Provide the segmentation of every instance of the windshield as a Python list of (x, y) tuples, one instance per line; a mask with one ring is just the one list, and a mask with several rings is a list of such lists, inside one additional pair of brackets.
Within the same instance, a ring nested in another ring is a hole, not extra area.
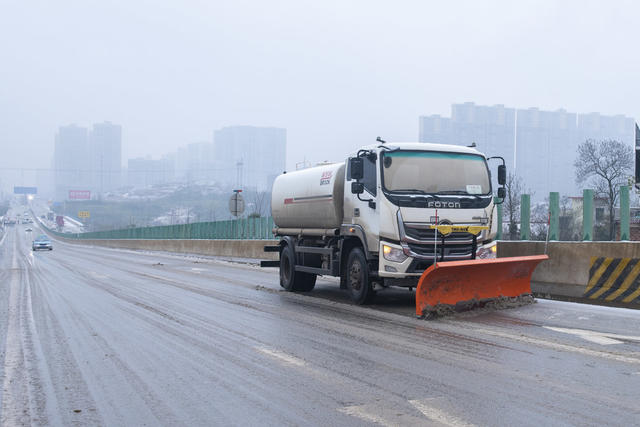
[(417, 151), (396, 151), (384, 153), (383, 158), (383, 179), (385, 189), (394, 192), (400, 192), (452, 194), (470, 194), (475, 195), (488, 194), (491, 190), (487, 166), (483, 156), (464, 153), (452, 153)]

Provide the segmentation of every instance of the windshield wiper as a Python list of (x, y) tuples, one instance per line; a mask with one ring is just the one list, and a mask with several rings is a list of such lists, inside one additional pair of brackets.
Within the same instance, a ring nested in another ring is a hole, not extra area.
[(427, 194), (425, 191), (417, 189), (395, 189), (391, 191), (394, 192), (402, 192), (418, 194)]
[(435, 194), (462, 194), (466, 195), (469, 194), (468, 192), (460, 190), (447, 190), (443, 191), (439, 191)]
[(437, 194), (446, 195), (448, 194), (453, 195), (466, 195), (471, 196), (476, 198), (480, 198), (480, 196), (481, 195), (468, 193), (467, 191), (457, 190), (449, 190), (445, 191), (441, 191), (437, 192)]

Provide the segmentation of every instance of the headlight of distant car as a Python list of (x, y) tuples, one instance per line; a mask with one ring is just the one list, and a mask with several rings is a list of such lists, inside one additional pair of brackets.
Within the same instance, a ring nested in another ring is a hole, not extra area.
[(383, 244), (383, 255), (386, 260), (400, 263), (406, 260), (407, 256), (404, 254), (402, 249), (393, 247)]

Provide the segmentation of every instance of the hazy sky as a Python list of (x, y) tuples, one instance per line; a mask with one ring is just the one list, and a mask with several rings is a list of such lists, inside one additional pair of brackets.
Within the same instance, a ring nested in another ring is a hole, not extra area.
[(439, 113), (449, 116), (451, 103), (471, 101), (481, 104), (504, 104), (514, 107), (564, 108), (575, 113), (597, 112), (640, 117), (640, 2), (526, 1), (319, 1), (211, 1), (105, 0), (54, 1), (0, 0), (0, 167), (49, 167), (57, 126), (74, 123), (84, 126), (107, 120), (123, 125), (123, 159), (151, 154), (155, 158), (190, 142), (211, 141), (213, 129), (238, 124), (285, 127), (288, 131), (288, 168), (305, 158), (310, 161), (337, 160), (359, 145), (373, 142), (378, 135), (390, 140), (418, 140), (418, 115)]

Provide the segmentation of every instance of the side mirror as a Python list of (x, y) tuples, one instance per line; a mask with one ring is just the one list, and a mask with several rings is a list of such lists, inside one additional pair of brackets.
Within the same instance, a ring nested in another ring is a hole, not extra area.
[(362, 194), (364, 191), (364, 185), (363, 183), (354, 181), (354, 182), (351, 183), (351, 192), (354, 194)]
[(498, 168), (498, 184), (501, 185), (505, 185), (506, 183), (506, 166), (504, 165), (499, 165)]
[(506, 195), (506, 189), (503, 187), (499, 187), (497, 193), (498, 198), (503, 199), (505, 199)]
[[(360, 157), (349, 158), (349, 164), (350, 174), (349, 178), (352, 180), (361, 180), (364, 175), (364, 166), (363, 159)], [(363, 192), (361, 191), (354, 194), (359, 194)], [(352, 189), (353, 191), (353, 186)]]

